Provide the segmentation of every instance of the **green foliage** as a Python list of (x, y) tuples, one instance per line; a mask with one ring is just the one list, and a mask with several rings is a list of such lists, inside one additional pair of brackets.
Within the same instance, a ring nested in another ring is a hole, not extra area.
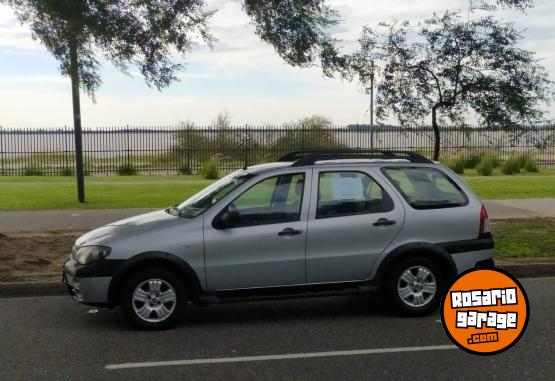
[[(195, 151), (195, 158), (202, 160), (210, 160), (214, 153), (233, 160), (238, 160), (243, 161), (245, 154), (245, 147), (250, 151), (256, 151), (261, 146), (242, 131), (236, 131), (232, 129), (230, 115), (226, 112), (221, 112), (212, 123), (209, 131), (197, 129), (193, 123), (188, 122), (182, 124), (180, 129), (176, 136), (176, 143), (172, 149), (187, 159), (191, 152)], [(205, 149), (200, 152), (198, 150), (204, 148), (210, 147), (210, 150)]]
[[(523, 10), (532, 6), (533, 6), (533, 0), (489, 0), (492, 2), (500, 5), (504, 7), (513, 7), (517, 9)], [(493, 5), (488, 2), (484, 2), (484, 4), (486, 4), (490, 6), (490, 7)]]
[(336, 149), (347, 148), (347, 146), (340, 142), (338, 135), (331, 131), (332, 123), (328, 118), (316, 115), (311, 117), (305, 118), (285, 125), (286, 130), (285, 134), (272, 143), (269, 148), (277, 154), (276, 156), (287, 152), (303, 150), (330, 149)]
[(518, 155), (515, 157), (519, 164), (519, 166), (521, 169), (525, 167), (524, 166), (526, 162), (529, 158), (528, 154), (521, 154), (523, 155)]
[(478, 152), (471, 152), (464, 156), (464, 168), (469, 169), (473, 169), (477, 167), (481, 160), (483, 155)]
[[(353, 73), (365, 87), (372, 76), (368, 69), (373, 61), (381, 68), (376, 101), (376, 115), (379, 122), (394, 117), (405, 127), (423, 124), (431, 116), (432, 126), (439, 130), (439, 125), (447, 123), (460, 124), (469, 113), (477, 115), (480, 120), (479, 124), (488, 127), (510, 128), (543, 121), (545, 113), (543, 105), (548, 104), (553, 98), (552, 83), (548, 78), (547, 72), (533, 52), (524, 50), (519, 45), (522, 35), (513, 25), (491, 16), (476, 17), (470, 20), (459, 11), (447, 11), (442, 14), (435, 14), (416, 26), (407, 22), (380, 23), (379, 28), (364, 27), (360, 40), (361, 49), (351, 56), (350, 60)], [(507, 4), (515, 6), (523, 2), (516, 0), (506, 0)], [(434, 154), (434, 159), (439, 159), (439, 149)]]
[(208, 180), (218, 179), (219, 177), (219, 161), (220, 161), (217, 157), (213, 157), (203, 163), (202, 167), (200, 172), (203, 177)]
[(63, 75), (71, 76), (70, 47), (75, 46), (78, 57), (77, 61), (82, 88), (91, 96), (101, 83), (100, 74), (100, 64), (96, 54), (102, 53), (106, 60), (112, 63), (119, 69), (126, 72), (129, 65), (136, 65), (147, 83), (159, 89), (167, 86), (176, 79), (176, 73), (184, 67), (171, 61), (175, 52), (186, 53), (194, 46), (198, 38), (210, 44), (215, 41), (208, 30), (208, 21), (214, 12), (205, 10), (205, 0), (177, 1), (138, 1), (130, 2), (125, 0), (99, 1), (69, 0), (0, 0), (0, 2), (12, 7), (20, 21), (29, 25), (34, 35), (60, 63), (60, 69)]
[(451, 160), (447, 163), (447, 166), (453, 171), (458, 174), (464, 174), (465, 166), (465, 161), (463, 157), (459, 157)]
[(59, 175), (62, 176), (73, 176), (74, 174), (73, 168), (71, 167), (64, 167), (59, 170)]
[(505, 162), (502, 167), (502, 172), (507, 175), (511, 175), (520, 173), (520, 167), (518, 158), (514, 157), (512, 157), (505, 161)]
[(273, 161), (270, 154), (264, 154), (264, 155), (256, 157), (252, 162), (251, 165), (257, 165), (262, 164), (269, 163)]
[[(78, 55), (79, 79), (85, 92), (92, 95), (101, 84), (99, 54), (123, 72), (129, 72), (129, 66), (137, 66), (147, 84), (158, 89), (166, 87), (178, 78), (177, 73), (185, 68), (184, 64), (173, 62), (177, 52), (183, 56), (201, 41), (212, 47), (215, 40), (210, 31), (209, 20), (216, 10), (207, 10), (207, 0), (145, 1), (112, 0), (108, 1), (62, 0), (0, 0), (0, 4), (11, 6), (21, 22), (29, 25), (34, 35), (59, 62), (62, 74), (69, 76), (71, 72), (70, 46), (76, 46)], [(271, 0), (243, 0), (243, 9), (253, 22), (257, 35), (275, 48), (276, 52), (290, 65), (304, 67), (311, 66), (319, 60), (326, 74), (345, 68), (347, 60), (338, 54), (335, 40), (328, 31), (339, 22), (337, 13), (325, 4), (325, 0), (297, 0), (293, 1)]]
[(189, 163), (186, 161), (182, 163), (178, 170), (179, 173), (185, 175), (190, 175), (192, 174), (192, 170)]
[(273, 0), (244, 0), (244, 10), (254, 23), (256, 34), (264, 41), (272, 45), (278, 55), (290, 65), (303, 67), (312, 66), (319, 59), (325, 74), (331, 76), (333, 72), (344, 72), (347, 67), (347, 59), (339, 55), (336, 46), (336, 40), (328, 33), (329, 29), (339, 23), (338, 13), (325, 4), (326, 0), (297, 0), (293, 1)]
[(476, 168), (478, 173), (479, 174), (483, 176), (489, 176), (492, 174), (494, 166), (494, 161), (493, 157), (489, 156), (484, 156)]
[(118, 167), (117, 174), (121, 176), (133, 176), (137, 175), (137, 171), (135, 167), (132, 164), (128, 163), (127, 164), (123, 164)]
[[(245, 156), (245, 149), (248, 149), (248, 158), (250, 164), (272, 161), (285, 153), (298, 150), (331, 149), (348, 147), (339, 141), (340, 134), (332, 130), (332, 123), (328, 118), (321, 116), (315, 116), (304, 118), (298, 121), (285, 124), (283, 133), (276, 133), (277, 138), (273, 140), (267, 139), (257, 139), (253, 136), (245, 136), (244, 132), (239, 133), (232, 128), (228, 113), (220, 113), (211, 126), (211, 131), (200, 130), (190, 123), (183, 124), (181, 129), (176, 135), (176, 143), (172, 149), (187, 160), (194, 151), (194, 157), (204, 161), (210, 160), (215, 151), (221, 159), (225, 158), (243, 163)], [(264, 150), (268, 150), (273, 153), (260, 156), (255, 156)], [(209, 146), (210, 150), (198, 150)]]
[(35, 165), (32, 164), (26, 167), (25, 167), (23, 172), (24, 176), (43, 176), (44, 174), (42, 170), (38, 167)]
[(526, 172), (532, 173), (536, 173), (540, 171), (539, 170), (537, 166), (535, 161), (532, 159), (530, 158), (524, 163), (523, 168)]

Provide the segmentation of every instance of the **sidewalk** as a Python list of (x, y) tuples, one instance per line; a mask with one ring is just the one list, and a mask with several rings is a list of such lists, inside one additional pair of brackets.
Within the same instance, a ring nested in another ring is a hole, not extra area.
[[(70, 230), (81, 231), (90, 230), (118, 220), (158, 209), (90, 209), (68, 210), (32, 211), (20, 211), (0, 212), (0, 232), (30, 232), (49, 231)], [(484, 203), (491, 219), (550, 217), (555, 219), (555, 198), (546, 198), (543, 199), (486, 200)]]

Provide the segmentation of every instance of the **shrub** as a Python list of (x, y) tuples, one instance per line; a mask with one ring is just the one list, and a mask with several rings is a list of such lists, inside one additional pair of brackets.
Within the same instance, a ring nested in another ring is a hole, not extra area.
[(309, 150), (336, 149), (344, 149), (348, 148), (341, 140), (339, 134), (332, 132), (332, 121), (325, 117), (316, 115), (315, 116), (304, 118), (296, 122), (286, 123), (284, 133), (280, 134), (279, 138), (269, 145), (269, 149), (274, 152), (285, 153), (294, 151)]
[(515, 157), (515, 160), (517, 160), (519, 165), (519, 168), (523, 169), (526, 163), (530, 158), (528, 154), (522, 154)]
[(201, 171), (201, 175), (206, 179), (217, 179), (219, 176), (218, 165), (219, 167), (219, 160), (216, 158), (212, 158), (212, 159), (205, 161), (202, 166)]
[(462, 159), (460, 160), (463, 160), (463, 164), (465, 169), (472, 169), (476, 168), (481, 161), (482, 155), (479, 153), (475, 152), (471, 152)]
[(516, 174), (520, 172), (520, 166), (518, 158), (513, 157), (511, 158), (510, 158), (504, 163), (502, 168), (502, 172), (507, 175), (511, 175)]
[(484, 156), (481, 160), (477, 167), (477, 171), (479, 175), (485, 176), (489, 176), (492, 174), (494, 166), (494, 161), (493, 157), (489, 156)]
[(190, 175), (192, 174), (192, 170), (188, 162), (183, 162), (181, 166), (179, 167), (178, 172), (181, 174), (186, 175)]
[(465, 161), (464, 158), (457, 158), (450, 160), (447, 164), (447, 166), (453, 171), (458, 174), (464, 174), (465, 165)]
[(127, 163), (129, 164), (123, 164), (119, 166), (117, 171), (118, 175), (123, 176), (132, 176), (137, 175), (137, 171), (135, 167), (131, 164)]
[(526, 172), (530, 172), (534, 173), (539, 172), (539, 171), (535, 162), (533, 159), (528, 159), (524, 164), (523, 168)]
[(73, 176), (74, 174), (73, 168), (69, 167), (64, 167), (59, 170), (59, 175), (62, 176), (67, 176), (65, 177)]
[(24, 176), (43, 176), (43, 174), (42, 170), (34, 165), (31, 165), (24, 168), (24, 173), (23, 171)]
[(269, 163), (273, 161), (270, 156), (270, 154), (264, 154), (266, 155), (256, 157), (252, 162), (252, 165), (257, 165), (262, 164)]

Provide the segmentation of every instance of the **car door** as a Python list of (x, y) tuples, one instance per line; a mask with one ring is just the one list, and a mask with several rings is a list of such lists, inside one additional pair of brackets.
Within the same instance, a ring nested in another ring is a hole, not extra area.
[(370, 172), (359, 170), (347, 170), (343, 167), (334, 169), (328, 168), (318, 168), (313, 171), (312, 201), (309, 219), (307, 241), (307, 283), (354, 281), (367, 279), (374, 262), (399, 233), (404, 221), (404, 210), (399, 200), (376, 181)]
[(214, 216), (207, 215), (204, 222), (206, 274), (208, 290), (217, 290), (304, 284), (306, 280), (305, 271), (305, 255), (306, 235), (311, 178), (311, 171), (297, 170), (252, 179), (241, 194), (235, 197)]

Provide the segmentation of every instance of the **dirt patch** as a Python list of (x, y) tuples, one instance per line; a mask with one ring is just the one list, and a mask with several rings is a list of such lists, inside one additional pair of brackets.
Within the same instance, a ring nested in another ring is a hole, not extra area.
[(60, 280), (62, 271), (63, 264), (67, 258), (73, 244), (80, 233), (52, 232), (47, 233), (27, 234), (9, 234), (11, 235), (0, 234), (0, 282), (39, 281)]

